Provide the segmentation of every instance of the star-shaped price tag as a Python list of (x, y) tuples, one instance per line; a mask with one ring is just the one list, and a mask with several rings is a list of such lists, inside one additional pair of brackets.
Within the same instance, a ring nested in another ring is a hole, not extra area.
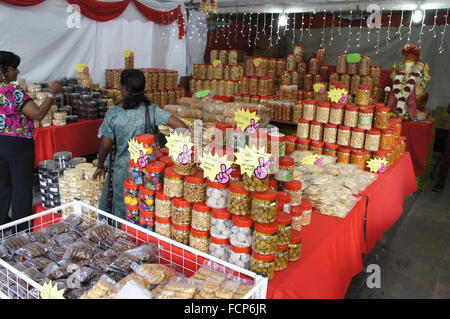
[(318, 82), (314, 84), (313, 87), (314, 92), (317, 93), (321, 94), (325, 92), (326, 88), (326, 84), (322, 82)]
[(255, 171), (258, 167), (263, 167), (267, 165), (267, 163), (271, 163), (270, 158), (271, 154), (265, 152), (265, 148), (257, 149), (253, 144), (250, 148), (247, 144), (244, 148), (240, 149), (238, 153), (235, 154), (237, 159), (236, 160), (236, 164), (240, 165), (240, 169), (242, 174), (246, 173), (249, 176), (253, 175)]
[(261, 63), (263, 60), (262, 58), (257, 58), (253, 60), (253, 63), (255, 67), (259, 67)]
[(233, 161), (227, 160), (227, 155), (220, 157), (216, 152), (213, 156), (211, 153), (205, 153), (201, 158), (200, 166), (203, 170), (204, 176), (210, 180), (225, 184), (229, 182), (231, 177), (230, 175), (234, 170), (230, 168), (233, 164)]
[(124, 58), (125, 57), (133, 57), (134, 55), (134, 51), (132, 50), (126, 50), (122, 52)]
[(172, 131), (172, 132), (167, 138), (167, 142), (166, 147), (168, 147), (169, 151), (169, 157), (170, 155), (175, 162), (181, 153), (185, 152), (186, 148), (188, 150), (192, 149), (193, 143), (191, 143), (191, 138), (190, 134), (184, 134), (180, 132)]
[(77, 64), (75, 68), (77, 72), (81, 73), (82, 72), (89, 72), (89, 68), (87, 64)]
[(349, 98), (348, 92), (346, 89), (334, 88), (328, 91), (328, 96), (331, 100), (332, 102), (342, 104), (346, 104), (347, 102), (348, 96)]
[(320, 155), (316, 154), (312, 154), (305, 157), (301, 162), (302, 165), (306, 165), (310, 166), (317, 165), (322, 165), (323, 163), (323, 159)]
[(369, 166), (370, 172), (377, 173), (382, 173), (386, 172), (388, 165), (388, 161), (375, 158), (376, 159), (372, 159), (366, 163), (368, 168)]
[(63, 295), (65, 290), (66, 289), (58, 290), (57, 285), (53, 285), (52, 282), (47, 282), (42, 285), (42, 287), (40, 291), (40, 295), (41, 299), (65, 299)]
[(247, 110), (241, 109), (235, 111), (235, 116), (234, 118), (236, 122), (237, 127), (251, 134), (257, 133), (256, 132), (257, 128), (260, 126), (260, 122), (259, 124), (260, 118), (256, 112), (251, 112)]
[(133, 138), (129, 140), (128, 145), (128, 150), (130, 154), (130, 159), (134, 161), (137, 164), (140, 158), (145, 156), (147, 152), (146, 147), (145, 149), (144, 144), (139, 143)]
[(217, 60), (212, 61), (212, 63), (213, 67), (217, 67), (218, 65), (222, 64), (221, 60), (215, 59)]

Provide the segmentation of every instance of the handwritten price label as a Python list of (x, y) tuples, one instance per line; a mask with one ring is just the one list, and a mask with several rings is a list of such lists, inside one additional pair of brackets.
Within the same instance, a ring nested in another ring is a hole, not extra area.
[(220, 157), (217, 153), (213, 155), (209, 153), (202, 155), (200, 166), (203, 170), (204, 176), (212, 181), (216, 181), (220, 183), (225, 184), (229, 182), (231, 178), (231, 175), (234, 170), (231, 166), (233, 165), (233, 161), (227, 160), (227, 155)]
[[(191, 139), (190, 135), (181, 133), (174, 131), (167, 137), (167, 146), (169, 150), (169, 156), (171, 156), (174, 161), (177, 161), (180, 154), (185, 153), (187, 154), (186, 150), (188, 151), (192, 149), (193, 143), (191, 143)], [(190, 153), (189, 156), (191, 155)]]
[(54, 286), (51, 282), (48, 282), (43, 284), (41, 289), (40, 291), (40, 295), (41, 299), (65, 299), (63, 295), (65, 290), (66, 289), (58, 290), (56, 283)]
[(129, 140), (128, 145), (128, 150), (130, 154), (130, 159), (132, 159), (135, 163), (139, 163), (140, 167), (145, 167), (147, 163), (147, 161), (149, 157), (146, 153), (147, 153), (147, 151), (143, 144), (139, 143), (133, 138)]
[(302, 165), (306, 165), (310, 166), (317, 165), (322, 165), (323, 163), (323, 159), (320, 155), (316, 154), (312, 154), (305, 157), (301, 162)]
[(132, 50), (126, 50), (121, 53), (124, 55), (122, 56), (126, 58), (130, 57), (134, 57), (134, 51)]
[(377, 173), (382, 173), (386, 172), (388, 165), (388, 161), (375, 158), (376, 159), (372, 159), (366, 163), (368, 168), (369, 166), (370, 172)]
[(329, 91), (328, 92), (328, 96), (331, 100), (332, 102), (342, 104), (346, 104), (347, 102), (348, 96), (349, 98), (348, 92), (346, 89), (334, 88)]
[(267, 177), (266, 172), (268, 175), (268, 169), (272, 164), (270, 160), (271, 154), (265, 152), (264, 148), (258, 149), (254, 146), (249, 147), (247, 144), (244, 148), (240, 149), (238, 153), (236, 153), (236, 164), (240, 165), (241, 172), (247, 174), (249, 177), (255, 174), (255, 176), (262, 179)]
[(254, 134), (260, 125), (259, 120), (260, 122), (260, 117), (258, 117), (256, 112), (251, 112), (247, 110), (240, 109), (240, 110), (235, 111), (235, 116), (234, 118), (236, 122), (238, 128), (240, 128), (245, 131), (246, 131), (251, 134)]

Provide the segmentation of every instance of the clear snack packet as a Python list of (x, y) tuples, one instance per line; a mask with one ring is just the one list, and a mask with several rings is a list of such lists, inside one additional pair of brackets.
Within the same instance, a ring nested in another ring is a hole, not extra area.
[(74, 228), (70, 225), (65, 223), (59, 222), (61, 223), (54, 224), (47, 227), (45, 229), (46, 232), (53, 237), (53, 236), (68, 232), (72, 230)]
[(92, 287), (81, 296), (80, 295), (80, 299), (99, 299), (106, 298), (113, 294), (116, 290), (115, 286), (116, 282), (112, 279), (106, 275), (102, 275), (99, 279)]
[(64, 233), (57, 235), (52, 238), (52, 242), (53, 241), (61, 247), (66, 248), (78, 239), (78, 235), (76, 232), (72, 231), (70, 232)]
[(20, 248), (16, 251), (16, 254), (25, 258), (28, 260), (41, 256), (47, 253), (47, 247), (43, 244), (39, 242), (34, 242), (25, 245)]
[(104, 253), (105, 256), (112, 256), (110, 257), (118, 256), (122, 253), (126, 251), (137, 247), (138, 246), (134, 243), (129, 241), (123, 238), (120, 238), (107, 250)]
[(38, 257), (30, 260), (27, 260), (22, 263), (24, 267), (28, 268), (32, 268), (40, 271), (43, 269), (53, 261), (45, 257)]
[(80, 242), (76, 242), (69, 245), (63, 258), (64, 259), (89, 260), (93, 255), (95, 250), (95, 247), (87, 246)]
[(28, 233), (28, 237), (31, 242), (39, 242), (44, 244), (48, 242), (50, 240), (50, 236), (45, 231), (41, 230), (40, 231)]

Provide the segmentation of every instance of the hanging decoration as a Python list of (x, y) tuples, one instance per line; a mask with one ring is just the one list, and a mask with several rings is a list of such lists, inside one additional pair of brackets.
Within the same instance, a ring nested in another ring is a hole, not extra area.
[(436, 9), (434, 17), (434, 20), (433, 27), (428, 31), (433, 32), (433, 38), (436, 38), (437, 36), (435, 31), (436, 23), (437, 19), (438, 9)]
[(286, 31), (288, 30), (289, 22), (289, 15), (286, 15), (287, 23), (285, 27), (284, 28), (283, 36), (286, 36)]
[(277, 25), (277, 32), (276, 43), (277, 45), (280, 39), (281, 39), (280, 36), (280, 20), (281, 14), (278, 14)]
[(399, 35), (399, 39), (402, 40), (401, 30), (403, 25), (404, 10), (401, 10), (401, 17), (399, 27), (396, 33), (397, 34)]
[(426, 11), (424, 8), (423, 13), (421, 25), (421, 28), (420, 29), (418, 43), (420, 49), (421, 47), (422, 38), (423, 34), (423, 30), (425, 25), (424, 21), (426, 16)]
[(233, 13), (229, 13), (228, 16), (228, 22), (226, 23), (227, 31), (227, 47), (230, 48), (231, 48), (230, 40), (230, 36), (231, 30), (230, 31), (231, 19), (231, 14)]
[(216, 34), (215, 40), (216, 45), (218, 42), (219, 25), (219, 16), (220, 15), (216, 14), (216, 29), (215, 36)]
[(446, 30), (448, 22), (447, 23), (448, 18), (449, 8), (448, 6), (447, 9), (445, 16), (444, 28), (442, 32), (441, 31), (442, 38), (441, 36), (441, 41), (439, 49), (439, 54), (442, 54), (444, 50), (443, 46), (445, 35)]
[(199, 11), (200, 11), (207, 13), (216, 13), (218, 12), (217, 1), (219, 0), (200, 0), (200, 4)]
[(350, 14), (348, 35), (347, 44), (346, 48), (345, 53), (349, 53), (348, 52), (350, 48), (350, 45), (352, 33), (351, 28), (352, 14), (353, 14), (352, 10), (350, 10)]
[(342, 25), (341, 27), (342, 23), (342, 8), (340, 8), (339, 20), (338, 31), (340, 37), (342, 34)]
[(293, 31), (292, 43), (293, 47), (295, 45), (296, 29), (296, 13), (294, 13), (293, 22), (293, 26), (292, 33)]
[(264, 25), (262, 30), (263, 34), (263, 36), (266, 36), (266, 21), (267, 15), (266, 13), (262, 13), (264, 14)]
[(411, 34), (412, 30), (412, 26), (413, 18), (414, 11), (411, 11), (410, 18), (409, 28), (408, 33), (407, 43), (410, 43)]
[[(380, 25), (377, 29), (377, 44), (375, 46), (375, 50), (376, 48), (375, 54), (378, 54), (379, 53), (380, 43), (381, 26), (381, 25), (380, 23)], [(381, 10), (381, 17), (383, 13), (383, 10)]]
[(320, 47), (323, 48), (325, 47), (325, 35), (326, 19), (326, 11), (324, 8), (323, 13), (323, 26), (321, 34), (322, 34), (322, 38)]
[[(357, 47), (359, 48), (361, 43), (362, 31), (364, 16), (364, 11), (361, 11), (360, 25), (357, 37), (358, 37), (357, 40), (358, 44), (357, 42)], [(368, 29), (370, 29), (369, 27)]]
[(302, 20), (301, 29), (301, 33), (300, 42), (302, 42), (304, 31), (304, 13), (302, 13)]
[(251, 47), (251, 38), (252, 22), (252, 13), (248, 14), (250, 15), (249, 21), (249, 25), (248, 40), (248, 46)]
[(328, 46), (331, 46), (332, 44), (333, 38), (334, 28), (334, 24), (335, 14), (333, 10), (332, 13), (332, 20), (331, 25), (330, 36), (330, 40)]
[(392, 19), (392, 14), (393, 10), (392, 9), (393, 3), (392, 1), (391, 8), (389, 18), (388, 26), (387, 28), (386, 45), (387, 46), (389, 45), (390, 37), (390, 31)]
[(239, 15), (238, 10), (237, 12), (236, 10), (236, 15), (235, 30), (234, 29), (235, 37), (235, 44), (237, 44), (238, 27)]
[(259, 39), (259, 17), (260, 13), (258, 11), (257, 15), (257, 19), (256, 17), (257, 21), (256, 28), (256, 33), (254, 43), (255, 47), (256, 45), (256, 44)]
[(312, 25), (313, 18), (312, 15), (313, 13), (311, 12), (309, 16), (309, 20), (308, 31), (309, 37), (312, 37), (311, 29)]
[(273, 13), (271, 13), (271, 18), (270, 33), (270, 41), (269, 39), (270, 43), (269, 46), (271, 49), (273, 45), (272, 41), (273, 35)]
[(242, 21), (241, 34), (244, 39), (246, 36), (244, 32), (245, 20), (246, 14), (244, 11)]

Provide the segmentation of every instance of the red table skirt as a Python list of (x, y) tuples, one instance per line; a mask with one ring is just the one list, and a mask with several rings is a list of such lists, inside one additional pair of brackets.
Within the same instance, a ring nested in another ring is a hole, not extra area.
[(429, 153), (430, 152), (434, 137), (433, 123), (421, 123), (410, 121), (402, 123), (402, 136), (405, 136), (407, 139), (407, 150), (411, 155), (414, 167), (414, 171), (416, 176), (423, 176), (425, 173), (425, 169)]
[[(410, 156), (408, 152), (396, 162), (386, 173), (379, 175), (376, 181), (361, 193), (361, 199), (345, 219), (313, 213), (311, 224), (303, 229), (303, 241), (302, 256), (299, 261), (289, 263), (288, 269), (276, 272), (274, 278), (269, 281), (267, 298), (343, 298), (353, 277), (363, 269), (362, 254), (370, 251), (381, 238), (382, 234), (388, 230), (397, 220), (402, 215), (404, 198), (417, 189), (412, 163)], [(364, 241), (364, 219), (367, 215), (366, 228), (366, 237)]]
[(80, 120), (79, 122), (62, 126), (53, 126), (36, 129), (34, 134), (35, 146), (35, 167), (38, 167), (39, 162), (53, 158), (54, 153), (64, 151), (68, 151), (72, 152), (73, 157), (78, 157), (98, 152), (101, 139), (97, 138), (98, 130), (103, 120), (102, 118), (98, 120)]

